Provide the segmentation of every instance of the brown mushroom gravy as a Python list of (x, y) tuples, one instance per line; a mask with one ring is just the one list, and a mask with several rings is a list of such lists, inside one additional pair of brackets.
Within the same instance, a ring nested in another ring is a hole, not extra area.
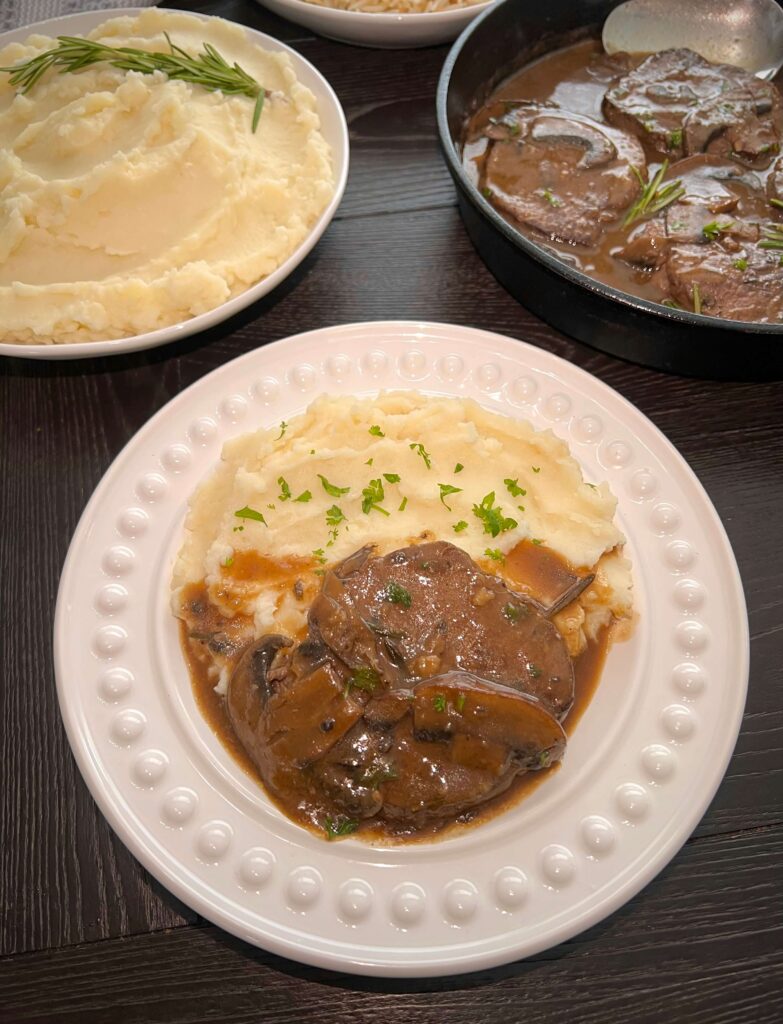
[(467, 122), (463, 143), (463, 167), (484, 196), (515, 229), (579, 271), (622, 291), (676, 308), (738, 320), (778, 323), (783, 319), (783, 159), (780, 155), (783, 113), (779, 88), (733, 66), (712, 64), (686, 48), (645, 55), (605, 55), (599, 42), (590, 38), (550, 53), (509, 76)]
[[(612, 631), (607, 629), (574, 660), (553, 620), (593, 583), (593, 575), (575, 570), (552, 552), (528, 542), (519, 543), (502, 563), (480, 566), (461, 549), (447, 542), (426, 540), (379, 557), (371, 547), (361, 549), (317, 577), (306, 559), (275, 563), (247, 551), (223, 570), (226, 590), (270, 584), (290, 590), (309, 608), (307, 626), (299, 636), (267, 635), (255, 640), (252, 621), (245, 616), (224, 617), (215, 607), (205, 585), (190, 584), (182, 598), (181, 638), (199, 708), (224, 745), (291, 819), (331, 839), (359, 831), (364, 839), (421, 840), (488, 819), (526, 794), (561, 760), (570, 730), (593, 697)], [(215, 654), (230, 668), (226, 695), (215, 692)]]

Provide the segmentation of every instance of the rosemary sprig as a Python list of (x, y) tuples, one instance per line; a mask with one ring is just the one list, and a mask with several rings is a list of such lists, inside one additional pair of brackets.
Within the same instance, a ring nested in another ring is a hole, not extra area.
[(760, 248), (770, 250), (783, 250), (783, 225), (774, 223), (770, 223), (764, 226), (764, 236), (758, 244)]
[(686, 194), (680, 179), (661, 185), (669, 166), (669, 161), (665, 160), (650, 182), (646, 182), (637, 167), (630, 165), (642, 187), (642, 193), (640, 197), (629, 209), (623, 221), (624, 228), (645, 216), (657, 213)]
[(10, 84), (24, 93), (28, 92), (49, 69), (56, 68), (61, 73), (78, 71), (95, 64), (104, 62), (122, 70), (151, 74), (157, 71), (163, 72), (168, 78), (198, 85), (209, 91), (218, 91), (228, 95), (245, 95), (255, 100), (252, 118), (252, 132), (256, 130), (267, 91), (236, 63), (231, 66), (210, 43), (204, 42), (202, 52), (193, 57), (172, 42), (166, 33), (170, 53), (146, 51), (130, 47), (113, 47), (81, 37), (57, 36), (58, 45), (20, 64), (10, 67), (0, 67), (0, 71), (10, 74)]

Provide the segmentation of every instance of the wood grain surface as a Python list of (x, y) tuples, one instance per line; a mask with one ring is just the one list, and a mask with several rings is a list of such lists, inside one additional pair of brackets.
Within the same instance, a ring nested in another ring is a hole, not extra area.
[[(434, 91), (446, 48), (384, 53), (317, 39), (246, 0), (192, 0), (167, 5), (227, 16), (289, 42), (328, 76), (344, 106), (352, 135), (349, 187), (335, 220), (311, 256), (282, 287), (228, 323), (192, 339), (139, 355), (65, 363), (0, 360), (0, 562), (3, 627), (0, 691), (0, 1020), (3, 1024), (312, 1021), (374, 1020), (548, 1024), (564, 1017), (575, 1024), (633, 1021), (772, 1024), (783, 1019), (783, 670), (783, 560), (780, 541), (783, 500), (783, 385), (698, 381), (668, 376), (604, 356), (553, 330), (514, 301), (485, 269), (462, 228), (435, 134)], [(413, 983), (354, 979), (298, 966), (250, 948), (205, 923), (149, 878), (109, 829), (80, 779), (60, 722), (52, 670), (51, 635), (58, 578), (72, 532), (90, 494), (124, 443), (171, 397), (214, 368), (277, 337), (336, 323), (409, 317), (468, 324), (518, 337), (564, 357), (606, 381), (641, 409), (675, 443), (698, 475), (722, 517), (737, 556), (748, 602), (752, 645), (750, 691), (742, 732), (724, 783), (694, 835), (668, 868), (643, 893), (598, 927), (531, 960), (474, 976)]]

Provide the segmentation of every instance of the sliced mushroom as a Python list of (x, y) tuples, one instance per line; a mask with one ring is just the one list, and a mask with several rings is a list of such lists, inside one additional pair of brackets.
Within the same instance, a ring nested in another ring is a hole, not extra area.
[(470, 673), (451, 672), (419, 684), (414, 688), (413, 712), (415, 733), (432, 737), (461, 735), (508, 747), (516, 763), (523, 769), (537, 769), (560, 759), (565, 749), (566, 739), (562, 726), (538, 699), (505, 686), (484, 680)]
[(582, 122), (559, 116), (544, 115), (535, 119), (530, 130), (530, 136), (534, 141), (558, 145), (566, 145), (582, 147), (586, 151), (578, 162), (577, 166), (584, 169), (601, 166), (617, 158), (617, 149), (611, 140), (597, 128)]

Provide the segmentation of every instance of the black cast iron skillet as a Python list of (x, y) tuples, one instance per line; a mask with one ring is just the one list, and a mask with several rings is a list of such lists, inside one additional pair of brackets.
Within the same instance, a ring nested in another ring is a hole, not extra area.
[(666, 371), (701, 377), (758, 380), (783, 378), (783, 325), (747, 323), (671, 309), (612, 288), (567, 265), (513, 229), (470, 182), (461, 165), (460, 146), (465, 122), (499, 83), (524, 64), (550, 50), (590, 34), (599, 35), (604, 19), (620, 0), (545, 0), (541, 4), (523, 0), (505, 0), (475, 19), (456, 42), (446, 60), (438, 85), (437, 106), (439, 136), (446, 161), (457, 188), (458, 203), (469, 237), (493, 274), (522, 304), (560, 330), (605, 352)]

